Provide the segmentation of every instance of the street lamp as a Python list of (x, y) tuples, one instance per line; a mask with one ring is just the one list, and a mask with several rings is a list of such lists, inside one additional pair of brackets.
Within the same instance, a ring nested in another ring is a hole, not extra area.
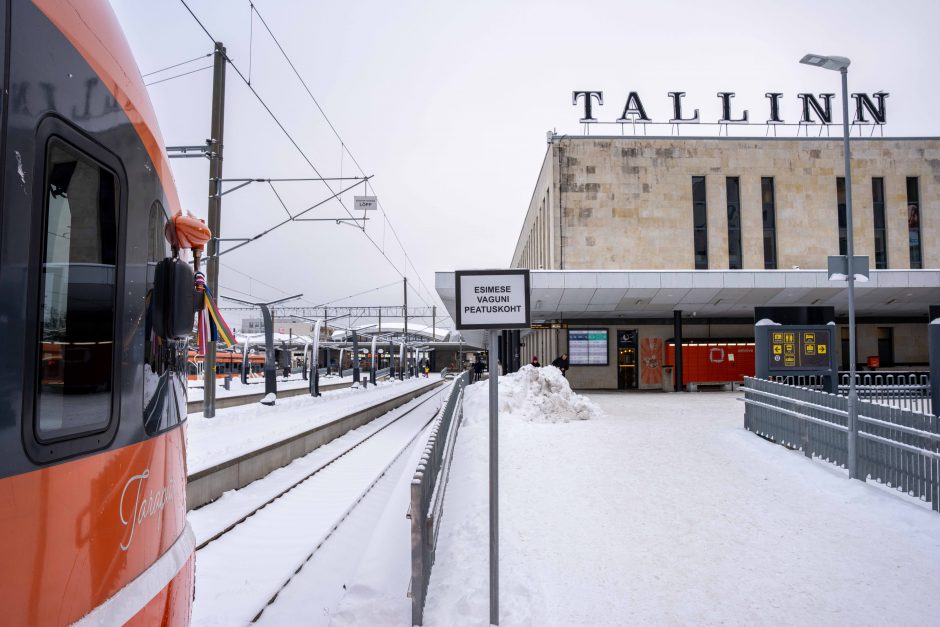
[(848, 465), (850, 478), (858, 479), (857, 460), (857, 422), (856, 359), (856, 334), (854, 288), (855, 277), (853, 260), (854, 250), (853, 216), (852, 211), (852, 192), (849, 137), (847, 77), (847, 69), (851, 61), (846, 57), (806, 54), (799, 63), (841, 72), (844, 162), (846, 201), (846, 263), (849, 327), (849, 358), (850, 374), (847, 404), (848, 408)]

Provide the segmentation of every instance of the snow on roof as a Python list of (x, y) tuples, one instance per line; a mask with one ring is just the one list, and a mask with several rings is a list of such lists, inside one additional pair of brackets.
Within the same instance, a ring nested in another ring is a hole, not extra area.
[[(412, 323), (408, 325), (408, 333), (422, 336), (439, 341), (445, 340), (450, 332), (447, 328), (434, 327)], [(365, 334), (374, 334), (379, 332), (379, 326), (377, 321), (348, 329), (339, 329), (333, 332), (332, 339), (340, 341), (344, 339), (354, 331)], [(404, 322), (387, 322), (383, 321), (381, 325), (382, 333), (404, 333)]]

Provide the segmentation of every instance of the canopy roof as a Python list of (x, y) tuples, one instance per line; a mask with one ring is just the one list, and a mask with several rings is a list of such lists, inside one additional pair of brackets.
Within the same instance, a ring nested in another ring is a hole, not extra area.
[[(837, 315), (848, 314), (846, 281), (829, 281), (825, 270), (726, 270), (660, 271), (548, 270), (530, 272), (532, 321), (619, 318), (670, 318), (673, 311), (695, 312), (697, 316), (752, 319), (754, 306), (834, 306)], [(857, 316), (926, 316), (929, 305), (940, 305), (940, 270), (871, 270), (869, 282), (856, 282), (855, 296)], [(457, 320), (454, 272), (437, 272), (436, 289), (451, 316)]]

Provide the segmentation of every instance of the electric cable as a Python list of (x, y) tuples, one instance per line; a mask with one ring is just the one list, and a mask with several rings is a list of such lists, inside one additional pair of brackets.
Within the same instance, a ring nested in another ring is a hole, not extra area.
[[(301, 75), (293, 62), (255, 5), (249, 0), (251, 8), (257, 16), (296, 77), (340, 143), (342, 151), (348, 155), (362, 175), (365, 176), (365, 172), (354, 156)], [(434, 299), (433, 294), (424, 283), (413, 261), (408, 254), (394, 226), (388, 218), (388, 214), (381, 202), (377, 200), (378, 205), (388, 226), (391, 230), (408, 263), (411, 267), (423, 288)], [(416, 290), (415, 294), (426, 303), (422, 297)]]
[[(287, 138), (304, 160), (318, 176), (322, 179), (323, 177), (319, 170), (313, 163), (291, 134), (286, 128), (267, 103), (250, 83), (242, 72), (232, 59), (226, 55), (226, 60), (249, 90), (255, 97), (282, 132)], [(387, 260), (394, 271), (402, 277), (406, 277), (407, 269), (404, 273), (398, 268), (385, 252), (365, 230), (363, 226), (361, 230), (363, 234), (370, 242), (377, 251)], [(414, 271), (419, 281), (427, 291), (427, 288), (401, 242), (393, 226), (387, 217), (387, 213), (382, 209), (389, 226), (392, 230), (406, 259)], [(206, 35), (214, 44), (216, 40), (200, 19), (194, 13), (185, 0), (179, 0)], [(327, 181), (323, 180), (322, 182), (336, 199), (346, 212), (352, 221), (356, 219), (349, 210), (338, 195), (347, 190), (342, 190), (339, 192), (334, 191), (332, 186)], [(230, 252), (260, 238), (268, 233), (292, 220), (288, 220), (274, 226), (259, 234), (249, 240), (229, 249), (223, 252)], [(255, 8), (255, 13), (259, 18), (264, 26), (275, 40), (279, 48), (288, 60), (292, 67), (294, 67), (278, 42), (277, 42), (260, 13)], [(360, 172), (364, 174), (363, 170), (354, 157), (347, 149), (347, 153), (356, 165)], [(415, 292), (416, 296), (427, 305), (428, 303), (420, 293)], [(320, 203), (308, 209), (309, 210), (323, 203)], [(328, 122), (336, 134), (335, 128)]]
[(212, 68), (214, 66), (211, 65), (182, 73), (169, 77), (162, 79), (156, 80), (145, 84), (145, 88), (146, 87), (152, 86), (192, 74)]
[(166, 71), (167, 70), (182, 66), (205, 58), (211, 57), (213, 53), (209, 53), (178, 63), (156, 70), (141, 75), (142, 79), (143, 78)]

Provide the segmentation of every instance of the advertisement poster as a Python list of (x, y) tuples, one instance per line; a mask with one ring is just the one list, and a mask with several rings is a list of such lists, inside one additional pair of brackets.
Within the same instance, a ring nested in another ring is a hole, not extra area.
[(641, 385), (661, 386), (662, 382), (663, 342), (662, 338), (648, 337), (643, 337), (640, 342)]

